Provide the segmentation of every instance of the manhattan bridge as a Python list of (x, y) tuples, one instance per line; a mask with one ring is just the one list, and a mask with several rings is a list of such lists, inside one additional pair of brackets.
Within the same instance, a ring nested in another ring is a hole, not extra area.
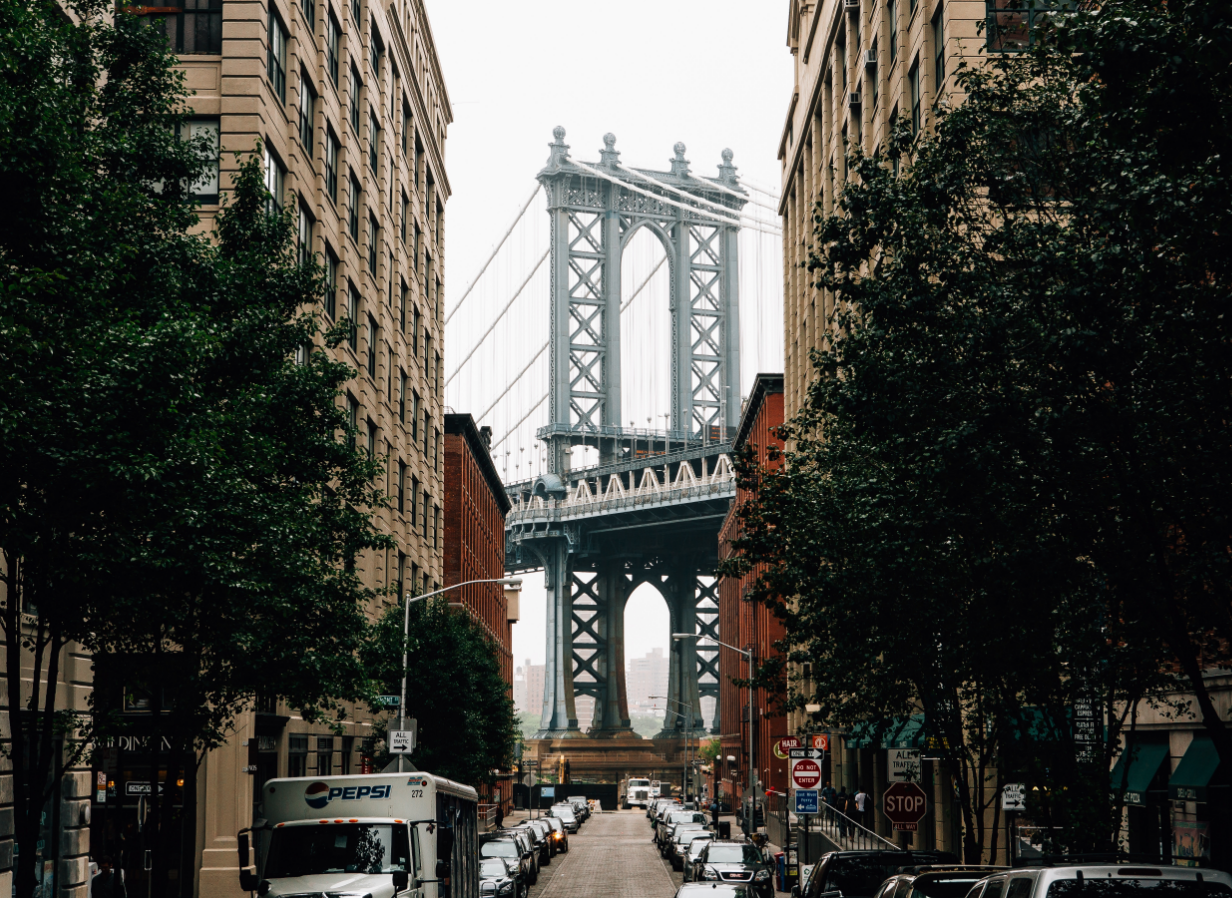
[[(781, 241), (774, 194), (740, 179), (730, 150), (723, 151), (714, 176), (693, 174), (682, 143), (676, 143), (666, 171), (623, 165), (614, 135), (606, 134), (596, 162), (578, 161), (558, 126), (536, 185), (471, 281), (449, 305), (446, 403), (493, 428), (492, 453), (514, 507), (506, 519), (506, 567), (509, 573), (541, 572), (546, 596), (546, 660), (542, 718), (536, 735), (544, 754), (567, 743), (575, 772), (646, 769), (652, 756), (672, 762), (684, 737), (738, 725), (718, 720), (718, 648), (707, 641), (670, 639), (671, 632), (718, 637), (717, 534), (735, 496), (730, 441), (741, 414), (742, 350), (748, 379), (757, 370), (782, 370)], [(656, 590), (669, 610), (669, 677), (661, 730), (652, 742), (632, 731), (625, 679), (625, 649), (626, 605), (638, 588)]]

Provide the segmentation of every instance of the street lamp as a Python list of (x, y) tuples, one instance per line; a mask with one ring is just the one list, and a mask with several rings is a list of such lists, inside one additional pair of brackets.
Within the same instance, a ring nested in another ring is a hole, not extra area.
[(748, 697), (749, 719), (749, 785), (753, 795), (752, 819), (749, 825), (751, 830), (756, 830), (756, 816), (757, 790), (756, 786), (757, 770), (755, 759), (754, 728), (754, 716), (753, 679), (754, 657), (752, 648), (745, 650), (721, 641), (713, 637), (689, 633), (673, 633), (672, 638), (678, 640), (694, 639), (713, 643), (736, 652), (744, 656), (748, 664)]
[[(405, 595), (404, 628), (404, 648), (402, 662), (403, 669), (399, 711), (399, 727), (405, 729), (406, 722), (407, 678), (409, 631), (409, 610), (412, 603), (422, 601), (455, 589), (470, 585), (486, 583), (500, 583), (510, 591), (521, 590), (522, 578), (483, 578), (455, 584), (413, 597), (409, 591)], [(403, 762), (404, 754), (398, 754), (398, 772), (403, 772)]]

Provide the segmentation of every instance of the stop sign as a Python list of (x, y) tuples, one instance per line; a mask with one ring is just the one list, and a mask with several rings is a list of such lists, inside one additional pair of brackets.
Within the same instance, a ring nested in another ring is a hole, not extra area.
[(816, 789), (821, 780), (822, 773), (821, 768), (817, 761), (810, 758), (798, 758), (793, 761), (791, 772), (794, 788), (807, 790)]
[(884, 814), (894, 825), (896, 829), (913, 830), (926, 813), (927, 801), (925, 793), (917, 784), (909, 782), (897, 782), (890, 785), (884, 793)]

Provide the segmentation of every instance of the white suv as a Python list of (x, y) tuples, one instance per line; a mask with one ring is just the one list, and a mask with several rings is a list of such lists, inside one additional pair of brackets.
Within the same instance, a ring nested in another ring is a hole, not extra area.
[(974, 885), (965, 898), (1232, 898), (1232, 876), (1222, 871), (1184, 867), (1119, 864), (1115, 865), (1087, 865), (1032, 868), (1017, 868), (990, 876)]

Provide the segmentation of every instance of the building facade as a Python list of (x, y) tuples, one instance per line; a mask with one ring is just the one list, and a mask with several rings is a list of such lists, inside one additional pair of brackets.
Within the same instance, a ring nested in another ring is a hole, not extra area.
[(641, 658), (628, 659), (626, 677), (626, 690), (628, 705), (631, 714), (662, 714), (663, 701), (654, 699), (651, 696), (666, 696), (668, 687), (670, 670), (670, 662), (662, 648), (654, 648)]
[[(972, 63), (984, 58), (988, 35), (977, 30), (987, 13), (985, 0), (790, 0), (787, 43), (794, 59), (794, 86), (778, 150), (782, 177), (780, 207), (784, 231), (785, 407), (789, 418), (800, 409), (814, 375), (808, 352), (826, 346), (828, 320), (833, 311), (833, 297), (813, 286), (813, 277), (805, 266), (813, 232), (813, 215), (818, 203), (825, 213), (832, 212), (846, 179), (844, 148), (870, 153), (884, 145), (892, 122), (903, 116), (917, 132), (934, 125), (939, 104), (958, 102), (953, 75), (964, 58)], [(1024, 13), (993, 14), (1001, 26), (997, 40), (1007, 48), (1022, 37), (1013, 17)]]
[[(730, 649), (720, 648), (720, 716), (719, 789), (726, 795), (738, 799), (749, 784), (749, 728), (752, 724), (757, 779), (763, 790), (786, 791), (788, 781), (787, 759), (775, 756), (774, 742), (789, 733), (787, 716), (771, 707), (771, 691), (762, 688), (755, 691), (750, 725), (748, 690), (734, 685), (731, 680), (748, 678), (746, 657)], [(737, 580), (726, 576), (719, 581), (719, 630), (722, 640), (743, 649), (753, 647), (755, 664), (778, 653), (774, 643), (784, 637), (783, 623), (765, 606), (745, 599), (763, 569), (757, 568)], [(733, 451), (750, 448), (761, 466), (776, 468), (782, 461), (770, 458), (771, 450), (784, 446), (778, 431), (784, 420), (784, 377), (780, 374), (759, 374), (756, 378), (733, 439)], [(741, 487), (719, 533), (719, 559), (730, 559), (735, 551), (731, 545), (741, 532), (737, 509), (755, 495)]]
[[(489, 427), (478, 428), (470, 414), (445, 413), (445, 431), (444, 582), (446, 586), (478, 580), (504, 577), (505, 541), (504, 519), (511, 505), (490, 454), (491, 432)], [(513, 688), (512, 625), (517, 620), (518, 608), (509, 606), (500, 583), (473, 583), (448, 594), (451, 603), (460, 604), (487, 632), (498, 655), (504, 680)]]
[[(235, 154), (259, 153), (267, 185), (280, 207), (291, 207), (302, 252), (317, 255), (331, 288), (318, 312), (327, 327), (345, 319), (351, 321), (351, 337), (331, 353), (357, 371), (340, 400), (369, 452), (388, 461), (381, 485), (392, 503), (374, 516), (377, 528), (393, 537), (397, 548), (364, 554), (358, 566), (366, 586), (396, 594), (404, 589), (429, 590), (443, 583), (444, 417), (442, 403), (444, 210), (450, 191), (443, 161), (451, 108), (423, 0), (396, 0), (384, 6), (364, 0), (271, 0), (227, 3), (205, 0), (168, 12), (171, 7), (136, 7), (164, 23), (191, 91), (192, 118), (183, 137), (208, 136), (219, 149), (215, 171), (194, 186), (207, 229), (239, 168)], [(295, 710), (271, 696), (238, 717), (231, 742), (206, 756), (198, 772), (193, 813), (186, 815), (185, 836), (193, 860), (178, 871), (181, 896), (240, 896), (236, 864), (236, 833), (258, 817), (260, 788), (274, 776), (319, 776), (370, 771), (375, 749), (369, 712), (350, 708), (341, 734), (303, 721)], [(139, 859), (122, 842), (138, 808), (122, 780), (132, 768), (121, 745), (100, 772), (118, 778), (115, 801), (92, 827), (96, 853), (112, 853), (125, 867), (129, 891), (143, 890)]]
[(536, 725), (541, 714), (544, 689), (545, 664), (534, 664), (528, 659), (515, 671), (514, 690), (515, 711), (529, 715)]

